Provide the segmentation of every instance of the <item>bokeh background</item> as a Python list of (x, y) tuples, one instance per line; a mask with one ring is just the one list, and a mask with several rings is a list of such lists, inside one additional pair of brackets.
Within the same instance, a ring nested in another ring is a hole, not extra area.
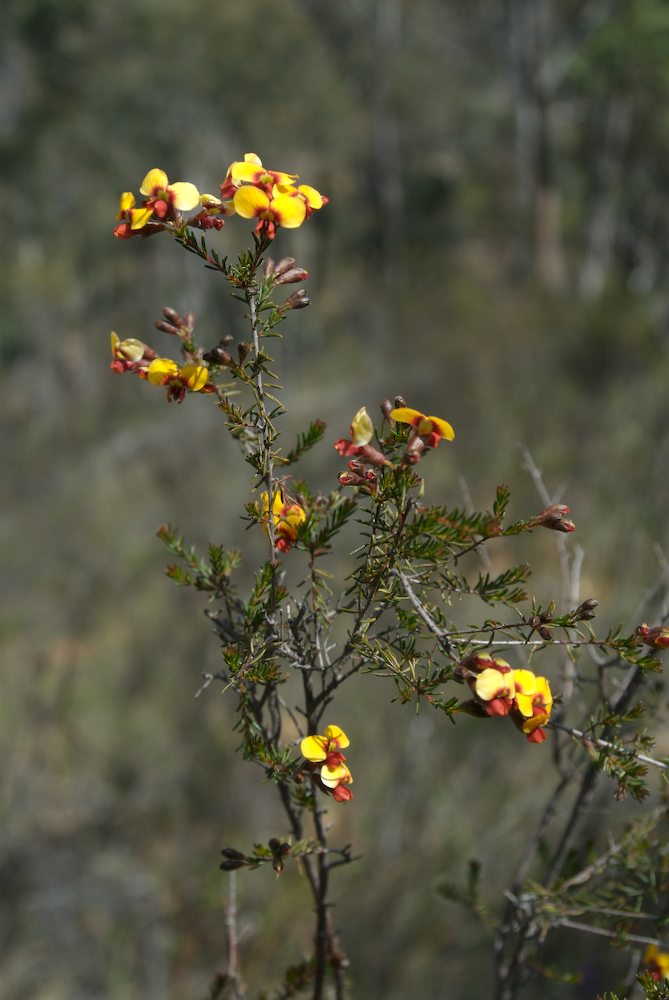
[[(197, 313), (200, 340), (211, 345), (242, 322), (223, 282), (166, 239), (115, 241), (111, 234), (120, 191), (134, 190), (153, 165), (215, 193), (230, 161), (253, 149), (272, 167), (294, 171), (332, 197), (330, 205), (297, 233), (280, 233), (281, 247), (309, 269), (312, 308), (289, 317), (275, 355), (286, 387), (288, 440), (314, 416), (328, 421), (326, 444), (305, 465), (315, 487), (328, 489), (341, 465), (331, 446), (358, 407), (401, 392), (411, 405), (451, 420), (458, 436), (424, 463), (432, 500), (486, 506), (498, 482), (510, 483), (517, 517), (542, 507), (520, 451), (528, 447), (554, 497), (570, 503), (584, 552), (580, 596), (600, 598), (602, 622), (633, 624), (643, 597), (663, 579), (667, 518), (669, 333), (669, 11), (662, 0), (420, 0), (220, 0), (7, 0), (0, 10), (0, 188), (6, 220), (0, 276), (0, 594), (2, 817), (0, 840), (0, 1000), (199, 1000), (224, 962), (224, 894), (218, 851), (284, 833), (282, 819), (255, 769), (236, 760), (232, 705), (212, 686), (196, 700), (202, 671), (218, 669), (219, 653), (198, 596), (174, 588), (162, 574), (167, 558), (154, 532), (163, 521), (179, 525), (192, 541), (249, 545), (248, 571), (260, 549), (240, 519), (249, 476), (216, 408), (197, 396), (168, 408), (160, 391), (109, 372), (109, 330), (172, 347), (151, 325), (163, 305)], [(338, 835), (366, 856), (342, 875), (335, 894), (356, 997), (481, 997), (490, 987), (489, 936), (435, 890), (441, 881), (463, 882), (467, 858), (481, 858), (492, 906), (497, 904), (541, 804), (549, 758), (506, 732), (486, 740), (472, 723), (455, 727), (389, 703), (394, 692), (379, 679), (356, 680), (337, 720), (354, 736), (355, 802), (331, 816)], [(277, 881), (263, 869), (238, 880), (243, 969), (253, 993), (300, 957), (309, 918), (304, 883), (294, 869)], [(587, 950), (567, 938), (553, 956), (557, 969), (580, 968), (585, 983), (529, 986), (526, 996), (590, 996), (613, 985), (626, 960), (602, 944)], [(547, 532), (501, 554), (537, 563), (536, 595), (560, 594), (554, 538)], [(214, 240), (221, 254), (238, 252), (251, 226), (233, 218)]]

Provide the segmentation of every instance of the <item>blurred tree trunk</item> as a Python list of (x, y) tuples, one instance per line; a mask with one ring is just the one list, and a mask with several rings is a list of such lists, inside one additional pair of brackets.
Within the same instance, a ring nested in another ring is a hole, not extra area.
[(552, 0), (508, 0), (510, 56), (515, 102), (516, 148), (521, 213), (528, 235), (525, 257), (525, 265), (534, 272), (544, 286), (551, 291), (560, 291), (566, 284), (566, 270), (562, 245), (560, 197), (554, 176), (550, 127), (550, 101), (552, 94), (547, 72)]
[(395, 79), (399, 63), (402, 33), (402, 14), (403, 0), (376, 0), (375, 9), (371, 149), (375, 197), (375, 224), (378, 270), (382, 293), (379, 297), (374, 333), (383, 343), (395, 325), (401, 285), (398, 281), (402, 258), (403, 226), (403, 194), (400, 120), (396, 102)]
[(612, 259), (617, 225), (618, 201), (624, 156), (632, 120), (632, 107), (629, 99), (617, 96), (608, 99), (599, 107), (594, 127), (593, 186), (589, 201), (589, 214), (586, 225), (584, 258), (579, 277), (579, 289), (582, 299), (593, 301), (600, 297), (605, 287)]

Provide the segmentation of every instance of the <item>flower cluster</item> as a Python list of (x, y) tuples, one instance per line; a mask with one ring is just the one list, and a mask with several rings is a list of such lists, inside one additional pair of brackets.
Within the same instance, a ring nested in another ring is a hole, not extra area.
[(301, 753), (311, 765), (310, 769), (314, 780), (323, 790), (332, 795), (334, 800), (339, 802), (352, 800), (353, 795), (348, 786), (353, 782), (351, 773), (345, 762), (346, 757), (340, 752), (351, 744), (344, 731), (335, 725), (328, 725), (322, 735), (308, 736), (301, 741)]
[(235, 212), (243, 218), (257, 220), (256, 233), (272, 239), (276, 233), (276, 227), (297, 228), (316, 210), (320, 209), (329, 200), (309, 185), (295, 185), (298, 175), (272, 170), (265, 168), (256, 153), (246, 153), (243, 161), (236, 161), (231, 164), (221, 188), (221, 198), (224, 202), (231, 201)]
[(147, 235), (165, 228), (164, 223), (178, 221), (181, 212), (192, 210), (201, 203), (198, 189), (191, 182), (177, 182), (170, 184), (166, 172), (159, 168), (153, 168), (145, 176), (140, 187), (140, 193), (145, 196), (139, 207), (132, 192), (125, 192), (121, 195), (117, 217), (120, 222), (114, 230), (114, 235), (125, 240), (138, 234)]
[[(333, 446), (343, 456), (351, 459), (348, 463), (348, 471), (338, 475), (341, 485), (352, 485), (371, 493), (376, 491), (377, 473), (364, 465), (380, 467), (392, 465), (383, 452), (371, 444), (375, 428), (364, 406), (356, 413), (350, 425), (350, 437), (337, 440)], [(411, 428), (402, 464), (415, 464), (427, 450), (435, 448), (441, 439), (453, 440), (455, 435), (452, 426), (440, 417), (429, 417), (417, 411), (404, 406), (393, 408), (388, 400), (381, 405), (384, 416), (399, 423), (409, 424)]]
[(526, 669), (513, 669), (504, 659), (477, 652), (459, 664), (457, 676), (469, 685), (475, 700), (462, 707), (474, 714), (489, 716), (510, 716), (518, 729), (525, 733), (529, 742), (540, 743), (548, 738), (545, 729), (550, 717), (553, 701), (548, 680)]
[[(275, 547), (278, 551), (287, 552), (296, 541), (299, 527), (306, 519), (306, 514), (304, 510), (297, 502), (286, 497), (282, 488), (278, 487), (275, 493), (272, 505), (272, 524), (275, 541)], [(260, 495), (261, 522), (269, 534), (269, 495), (266, 491)]]
[(225, 217), (236, 213), (244, 219), (257, 219), (256, 234), (274, 238), (278, 226), (297, 228), (316, 210), (321, 208), (330, 200), (310, 185), (296, 184), (299, 175), (266, 169), (256, 153), (246, 153), (243, 161), (234, 161), (229, 167), (224, 181), (220, 186), (221, 197), (200, 193), (194, 184), (182, 181), (170, 183), (166, 171), (154, 167), (145, 176), (140, 186), (140, 194), (144, 196), (138, 205), (134, 193), (125, 191), (120, 198), (114, 235), (123, 240), (138, 235), (147, 236), (165, 229), (171, 224), (179, 228), (183, 225), (182, 213), (200, 209), (197, 213), (186, 220), (186, 225), (199, 229), (222, 228)]
[(121, 339), (115, 332), (111, 332), (112, 370), (117, 373), (131, 372), (149, 382), (166, 388), (168, 401), (182, 401), (187, 391), (209, 393), (216, 392), (216, 386), (211, 382), (209, 369), (200, 355), (195, 353), (191, 341), (194, 320), (191, 314), (182, 319), (174, 310), (166, 307), (163, 311), (165, 319), (155, 322), (158, 328), (178, 337), (181, 342), (182, 354), (186, 363), (181, 365), (169, 358), (157, 356), (157, 352), (141, 341), (134, 338)]

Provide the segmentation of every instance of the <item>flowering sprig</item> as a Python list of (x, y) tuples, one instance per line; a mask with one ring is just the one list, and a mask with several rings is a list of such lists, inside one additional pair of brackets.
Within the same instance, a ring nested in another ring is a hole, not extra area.
[[(566, 737), (608, 755), (596, 765), (617, 777), (619, 794), (643, 795), (644, 735), (638, 734), (632, 747), (612, 734), (635, 718), (627, 698), (645, 670), (659, 667), (652, 651), (669, 646), (669, 627), (641, 625), (629, 638), (614, 632), (598, 640), (590, 624), (598, 602), (590, 600), (559, 614), (554, 601), (522, 610), (530, 568), (524, 565), (475, 571), (466, 557), (486, 544), (543, 527), (569, 534), (575, 529), (567, 506), (543, 497), (544, 508), (529, 519), (505, 522), (511, 491), (501, 484), (489, 511), (474, 511), (427, 503), (418, 464), (443, 441), (456, 437), (449, 421), (411, 408), (400, 396), (381, 402), (382, 423), (379, 430), (363, 405), (351, 420), (349, 434), (333, 444), (349, 465), (329, 492), (314, 491), (297, 479), (290, 497), (284, 470), (322, 439), (326, 425), (315, 419), (290, 451), (279, 447), (278, 419), (285, 413), (267, 342), (288, 314), (309, 305), (309, 296), (299, 287), (280, 302), (281, 286), (305, 281), (309, 274), (290, 256), (276, 262), (265, 255), (282, 228), (298, 228), (328, 200), (293, 173), (266, 168), (254, 152), (230, 163), (217, 195), (203, 194), (190, 182), (171, 183), (162, 169), (149, 170), (140, 187), (140, 200), (131, 191), (122, 193), (115, 235), (123, 239), (165, 232), (228, 282), (235, 297), (244, 303), (250, 325), (243, 340), (227, 332), (208, 350), (196, 340), (194, 318), (166, 308), (156, 326), (179, 345), (178, 361), (136, 339), (112, 335), (112, 369), (165, 388), (168, 400), (181, 402), (187, 393), (214, 397), (253, 474), (253, 497), (245, 509), (267, 536), (266, 556), (245, 599), (230, 581), (242, 554), (211, 544), (204, 559), (166, 527), (159, 533), (181, 564), (168, 567), (169, 578), (207, 593), (217, 606), (208, 613), (221, 642), (223, 666), (217, 674), (206, 674), (199, 695), (216, 679), (236, 693), (242, 751), (278, 789), (289, 831), (245, 854), (230, 847), (223, 850), (225, 872), (269, 863), (279, 873), (287, 857), (299, 858), (317, 915), (312, 958), (304, 963), (304, 985), (313, 984), (312, 1000), (322, 1000), (330, 977), (337, 1000), (344, 998), (346, 962), (333, 921), (329, 890), (331, 868), (352, 860), (347, 847), (332, 862), (322, 794), (337, 802), (351, 801), (352, 776), (343, 753), (350, 741), (340, 727), (321, 723), (341, 683), (369, 671), (395, 680), (400, 701), (431, 706), (455, 720), (461, 711), (482, 718), (508, 717), (531, 743), (542, 743), (553, 726), (556, 759), (560, 758)], [(562, 720), (574, 674), (563, 673), (561, 722), (551, 722), (553, 699), (548, 678), (486, 651), (506, 647), (570, 650), (582, 645), (610, 653), (601, 685), (623, 664), (631, 677), (585, 732), (564, 727)], [(231, 215), (255, 222), (253, 245), (232, 264), (207, 245), (201, 230), (218, 230)], [(348, 522), (360, 524), (362, 542), (355, 550), (353, 570), (335, 595), (336, 577), (321, 568), (335, 538)], [(456, 627), (449, 610), (455, 597), (503, 607), (478, 626)], [(561, 833), (551, 869), (558, 874), (569, 846), (571, 825)], [(532, 919), (516, 915), (504, 923), (522, 938)], [(466, 684), (472, 697), (464, 703), (451, 696), (454, 681)], [(295, 760), (294, 730), (303, 724), (308, 735), (299, 743), (303, 760)], [(282, 686), (291, 670), (298, 679), (299, 703), (290, 705), (294, 685)], [(291, 562), (303, 575), (296, 591), (289, 587)], [(503, 975), (513, 981), (513, 959)], [(577, 773), (566, 761), (563, 773)], [(308, 821), (314, 837), (304, 837)]]

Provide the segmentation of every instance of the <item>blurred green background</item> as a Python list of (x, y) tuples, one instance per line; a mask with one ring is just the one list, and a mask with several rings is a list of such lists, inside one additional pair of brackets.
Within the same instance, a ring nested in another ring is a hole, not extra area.
[[(109, 372), (109, 331), (146, 340), (167, 353), (174, 345), (150, 327), (163, 305), (197, 313), (199, 340), (211, 346), (227, 331), (242, 336), (241, 316), (222, 281), (164, 238), (118, 242), (111, 235), (120, 191), (135, 190), (153, 165), (215, 194), (229, 163), (250, 149), (329, 194), (332, 203), (300, 231), (279, 234), (278, 254), (292, 253), (310, 272), (311, 309), (289, 317), (275, 355), (286, 387), (288, 441), (314, 416), (328, 421), (326, 444), (306, 463), (314, 488), (329, 489), (342, 465), (332, 447), (359, 406), (401, 392), (411, 405), (451, 420), (458, 436), (424, 463), (432, 501), (488, 505), (499, 481), (511, 484), (517, 517), (541, 508), (519, 448), (528, 447), (555, 497), (570, 503), (584, 550), (581, 596), (601, 599), (603, 621), (635, 623), (636, 608), (662, 575), (667, 518), (669, 330), (669, 10), (661, 0), (469, 0), (247, 0), (243, 3), (164, 0), (8, 0), (0, 10), (0, 187), (6, 219), (0, 286), (0, 647), (3, 661), (0, 742), (4, 773), (0, 843), (0, 1000), (199, 1000), (224, 960), (224, 878), (218, 870), (219, 850), (284, 833), (283, 820), (256, 770), (235, 760), (232, 706), (213, 686), (195, 700), (202, 671), (218, 669), (219, 653), (198, 596), (174, 589), (161, 573), (167, 560), (154, 530), (168, 520), (199, 544), (211, 539), (262, 551), (239, 518), (250, 478), (216, 408), (197, 396), (168, 408), (160, 391)], [(492, 903), (497, 903), (543, 801), (549, 755), (502, 730), (494, 743), (466, 721), (455, 727), (389, 704), (393, 691), (378, 679), (360, 678), (336, 719), (352, 736), (356, 801), (331, 813), (338, 837), (365, 853), (334, 889), (356, 997), (481, 997), (490, 986), (488, 937), (434, 891), (440, 880), (462, 881), (466, 859), (480, 857)], [(301, 953), (310, 916), (303, 882), (293, 868), (278, 883), (263, 869), (238, 880), (243, 969), (251, 986), (271, 985)], [(590, 996), (613, 985), (626, 960), (602, 945), (585, 955), (567, 938), (555, 964), (584, 972), (584, 986), (530, 986), (526, 996)], [(498, 554), (537, 562), (536, 592), (543, 597), (561, 590), (554, 540), (548, 532)], [(231, 255), (244, 246), (251, 225), (233, 218), (211, 242)]]

